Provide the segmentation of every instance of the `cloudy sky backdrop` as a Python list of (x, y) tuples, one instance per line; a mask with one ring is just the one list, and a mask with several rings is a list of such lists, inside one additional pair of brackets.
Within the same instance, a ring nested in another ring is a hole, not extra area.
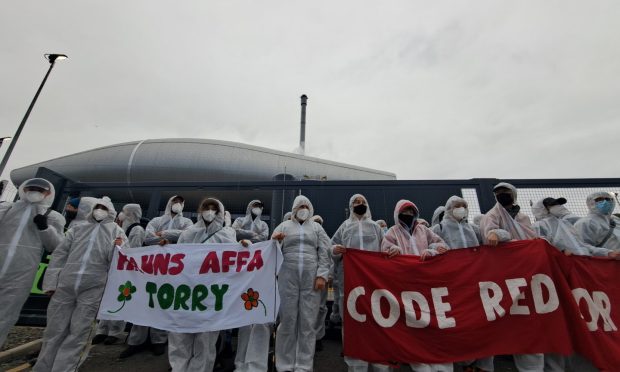
[(286, 151), (295, 150), (299, 137), (299, 95), (308, 94), (307, 155), (394, 172), (401, 179), (618, 177), (620, 126), (620, 2), (614, 1), (277, 1), (5, 1), (0, 14), (0, 137), (13, 135), (48, 66), (41, 54), (48, 52), (67, 53), (71, 59), (57, 63), (9, 162), (9, 169), (96, 147), (146, 138), (193, 137), (234, 141)]

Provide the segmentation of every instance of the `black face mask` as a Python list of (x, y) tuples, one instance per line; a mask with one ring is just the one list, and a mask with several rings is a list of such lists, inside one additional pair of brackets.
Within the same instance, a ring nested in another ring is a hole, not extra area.
[(496, 195), (496, 199), (502, 206), (506, 207), (512, 205), (514, 201), (512, 195), (507, 193), (501, 193)]
[(407, 226), (411, 227), (413, 223), (415, 216), (411, 215), (403, 214), (399, 214), (398, 216), (399, 220), (406, 224)]
[(72, 211), (66, 210), (65, 212), (65, 216), (67, 219), (71, 219), (71, 220), (76, 218), (77, 216), (77, 211)]
[(353, 208), (353, 212), (356, 214), (361, 216), (365, 214), (367, 210), (367, 206), (362, 204), (361, 204), (354, 207)]

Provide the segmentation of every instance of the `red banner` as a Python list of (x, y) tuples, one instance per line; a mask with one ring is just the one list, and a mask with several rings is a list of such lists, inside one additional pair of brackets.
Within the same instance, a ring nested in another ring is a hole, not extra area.
[(592, 257), (566, 256), (541, 239), (503, 244), (498, 247), (483, 247), (455, 250), (422, 262), (417, 256), (400, 256), (390, 259), (381, 254), (350, 249), (344, 256), (345, 285), (344, 312), (344, 355), (372, 362), (414, 362), (433, 363), (462, 361), (502, 354), (557, 353), (567, 355), (578, 353), (588, 358), (601, 370), (617, 370), (620, 365), (620, 336), (618, 332), (620, 304), (620, 262)]

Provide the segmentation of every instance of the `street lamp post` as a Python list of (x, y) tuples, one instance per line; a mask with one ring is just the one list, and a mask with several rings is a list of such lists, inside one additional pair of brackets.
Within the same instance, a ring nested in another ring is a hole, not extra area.
[(0, 164), (0, 175), (2, 174), (14, 147), (20, 135), (31, 112), (44, 85), (56, 61), (68, 58), (65, 54), (44, 54), (45, 58), (50, 62), (50, 66), (34, 97), (12, 140)]

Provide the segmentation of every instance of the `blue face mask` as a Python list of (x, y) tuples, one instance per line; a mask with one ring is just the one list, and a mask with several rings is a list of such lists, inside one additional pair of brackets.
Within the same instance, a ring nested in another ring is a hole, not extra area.
[(601, 200), (603, 201), (596, 202), (595, 206), (596, 208), (601, 214), (606, 215), (611, 215), (612, 212), (614, 208), (614, 204), (611, 201), (607, 200)]

